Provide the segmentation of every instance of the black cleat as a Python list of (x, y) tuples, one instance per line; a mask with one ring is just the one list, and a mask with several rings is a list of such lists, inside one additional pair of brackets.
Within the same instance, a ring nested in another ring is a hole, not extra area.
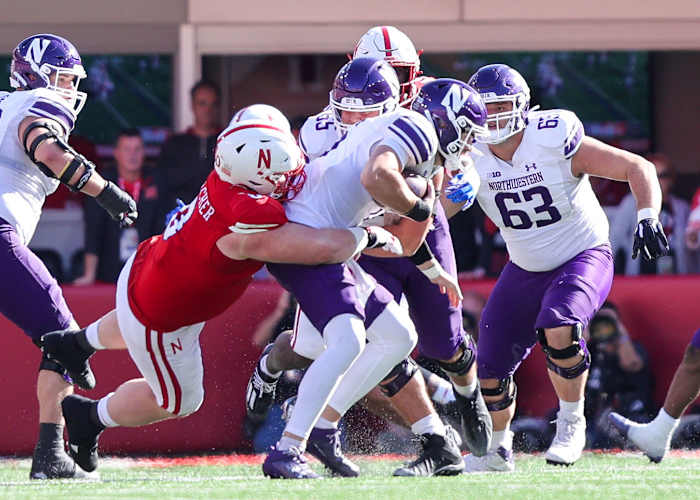
[(78, 343), (76, 339), (77, 331), (63, 330), (48, 333), (42, 336), (40, 342), (41, 349), (48, 358), (61, 364), (67, 371), (69, 375), (76, 385), (85, 390), (90, 390), (94, 388), (96, 384), (96, 380), (91, 368), (88, 360), (94, 352), (86, 352)]
[(38, 444), (34, 451), (30, 473), (30, 479), (35, 480), (66, 479), (96, 479), (95, 476), (87, 473), (77, 466), (73, 459), (68, 456), (63, 449), (46, 451), (41, 449)]
[(468, 398), (461, 395), (455, 391), (456, 402), (461, 416), (462, 427), (465, 443), (471, 453), (478, 457), (486, 455), (491, 443), (493, 429), (491, 417), (480, 389), (480, 385), (477, 381), (477, 386), (472, 397)]
[(359, 467), (344, 456), (342, 452), (340, 438), (340, 430), (336, 429), (324, 429), (314, 428), (308, 438), (306, 452), (318, 459), (333, 475), (344, 477), (357, 477), (359, 474)]
[(401, 476), (414, 477), (419, 476), (428, 477), (432, 476), (455, 475), (460, 474), (464, 468), (464, 462), (457, 443), (448, 435), (445, 437), (435, 434), (425, 434), (420, 437), (422, 448), (422, 452), (416, 460), (396, 470), (393, 474), (395, 476)]
[[(263, 422), (267, 416), (269, 410), (275, 399), (276, 386), (279, 379), (264, 374), (260, 367), (260, 362), (259, 360), (248, 382), (246, 393), (246, 410), (247, 416), (252, 422), (257, 423)], [(268, 344), (261, 354), (261, 358), (271, 351), (273, 344)]]
[(94, 471), (98, 465), (98, 438), (105, 427), (100, 424), (96, 424), (91, 417), (91, 413), (96, 411), (97, 401), (74, 394), (66, 397), (62, 403), (62, 408), (69, 439), (69, 453), (80, 467), (88, 472)]

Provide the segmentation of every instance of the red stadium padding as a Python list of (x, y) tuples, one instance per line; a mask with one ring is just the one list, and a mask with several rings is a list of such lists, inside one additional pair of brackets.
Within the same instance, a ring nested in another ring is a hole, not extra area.
[[(109, 453), (181, 453), (197, 451), (219, 451), (239, 449), (242, 443), (241, 429), (245, 384), (259, 351), (249, 341), (256, 324), (275, 307), (281, 289), (272, 282), (254, 282), (237, 304), (208, 324), (202, 334), (202, 346), (205, 368), (205, 402), (197, 413), (180, 421), (174, 420), (138, 429), (112, 429), (101, 439), (102, 449)], [(700, 327), (700, 308), (698, 304), (700, 276), (662, 278), (615, 278), (610, 298), (618, 304), (625, 322), (634, 338), (640, 340), (649, 351), (656, 382), (655, 394), (658, 404), (662, 401), (673, 374), (694, 331)], [(38, 351), (16, 327), (0, 315), (0, 356), (4, 381), (0, 399), (0, 455), (27, 455), (31, 453), (36, 435), (37, 405), (33, 389), (39, 357)], [(518, 402), (522, 411), (534, 415), (543, 415), (556, 406), (556, 398), (547, 377), (544, 359), (538, 347), (518, 372)], [(83, 325), (98, 318), (114, 306), (114, 286), (65, 287), (65, 295), (79, 323)], [(92, 362), (98, 381), (97, 389), (86, 395), (93, 397), (101, 396), (128, 378), (139, 376), (126, 351), (97, 353)], [(488, 294), (494, 284), (490, 281), (465, 282), (462, 287)]]

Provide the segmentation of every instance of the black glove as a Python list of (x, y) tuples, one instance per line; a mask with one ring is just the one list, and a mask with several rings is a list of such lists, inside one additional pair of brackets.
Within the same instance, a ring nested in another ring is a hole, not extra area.
[(667, 239), (661, 225), (657, 219), (647, 218), (640, 221), (637, 226), (634, 236), (632, 259), (636, 259), (640, 252), (645, 261), (652, 261), (664, 255), (668, 255), (670, 251)]
[(113, 219), (119, 221), (121, 226), (124, 227), (132, 225), (138, 216), (137, 207), (136, 203), (129, 194), (122, 190), (111, 181), (107, 181), (107, 184), (101, 193), (95, 197), (96, 202), (104, 209), (108, 212)]

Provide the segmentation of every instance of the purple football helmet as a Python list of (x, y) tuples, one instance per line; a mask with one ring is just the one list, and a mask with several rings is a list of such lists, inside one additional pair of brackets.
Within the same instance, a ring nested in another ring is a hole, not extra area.
[(386, 61), (379, 59), (362, 57), (351, 60), (342, 67), (335, 77), (330, 95), (330, 104), (334, 111), (334, 119), (337, 128), (342, 131), (346, 131), (353, 125), (343, 123), (341, 111), (355, 112), (370, 112), (377, 111), (381, 114), (394, 111), (398, 108), (399, 94), (399, 82), (395, 71)]
[[(524, 78), (514, 69), (504, 64), (491, 64), (480, 68), (470, 78), (469, 83), (481, 96), (485, 103), (512, 103), (512, 110), (490, 115), (487, 122), (489, 129), (486, 134), (477, 136), (477, 141), (492, 144), (499, 144), (524, 129), (527, 123), (527, 116), (530, 104), (530, 90)], [(500, 125), (504, 120), (508, 120), (504, 126)]]
[(487, 113), (486, 108), (479, 94), (468, 85), (461, 81), (447, 78), (440, 78), (425, 84), (420, 90), (411, 107), (415, 111), (427, 117), (434, 125), (439, 141), (439, 150), (448, 162), (459, 161), (459, 157), (466, 146), (472, 143), (476, 134), (483, 134), (488, 132), (486, 127)]
[[(85, 103), (86, 93), (78, 91), (79, 80), (87, 76), (77, 49), (67, 40), (59, 36), (51, 34), (38, 34), (29, 37), (20, 42), (13, 51), (10, 72), (10, 83), (13, 88), (27, 90), (46, 88), (55, 92), (70, 102), (75, 112), (79, 113)], [(64, 88), (66, 79), (61, 77), (69, 76), (70, 88)]]

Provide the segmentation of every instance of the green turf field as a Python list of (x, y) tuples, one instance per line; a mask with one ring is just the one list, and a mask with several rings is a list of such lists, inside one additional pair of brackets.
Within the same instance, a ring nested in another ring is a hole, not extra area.
[(162, 462), (145, 461), (105, 460), (100, 468), (102, 480), (93, 482), (32, 482), (28, 480), (29, 460), (8, 460), (0, 462), (0, 498), (44, 498), (106, 499), (115, 498), (146, 499), (249, 499), (264, 500), (287, 499), (379, 500), (390, 499), (412, 500), (435, 499), (457, 500), (478, 499), (589, 499), (593, 500), (662, 498), (667, 500), (700, 498), (700, 460), (697, 456), (667, 457), (661, 465), (655, 465), (639, 455), (612, 455), (588, 454), (573, 467), (561, 468), (546, 465), (542, 457), (523, 456), (516, 458), (517, 470), (511, 474), (484, 473), (451, 477), (410, 479), (389, 477), (400, 461), (394, 460), (358, 459), (363, 475), (356, 479), (331, 479), (299, 481), (270, 480), (263, 477), (259, 465), (216, 465), (216, 463), (241, 463), (236, 460), (223, 460), (213, 457), (211, 465), (164, 466)]

